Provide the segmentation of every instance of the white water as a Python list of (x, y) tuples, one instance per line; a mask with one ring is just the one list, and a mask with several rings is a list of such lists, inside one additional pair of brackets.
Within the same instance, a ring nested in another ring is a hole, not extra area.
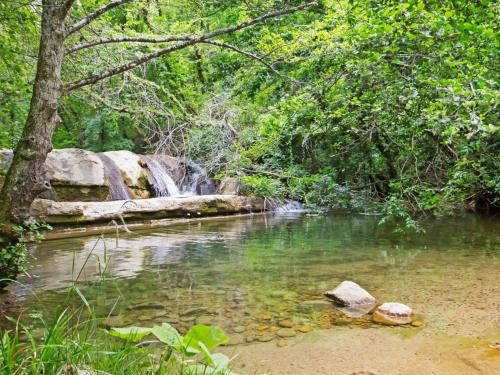
[(180, 191), (176, 184), (161, 161), (149, 156), (145, 156), (144, 158), (151, 175), (151, 183), (154, 193), (155, 197), (165, 197), (169, 196), (173, 197), (182, 195)]

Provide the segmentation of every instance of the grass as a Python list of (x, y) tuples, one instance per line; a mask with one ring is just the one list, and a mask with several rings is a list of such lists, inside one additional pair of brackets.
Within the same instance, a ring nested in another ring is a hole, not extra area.
[[(76, 284), (79, 279), (85, 266), (91, 258), (99, 240), (88, 254), (81, 269), (76, 273), (73, 265), (74, 283), (68, 289), (66, 301), (48, 322), (41, 314), (28, 315), (30, 326), (22, 324), (22, 316), (16, 319), (8, 318), (12, 328), (0, 330), (0, 375), (62, 375), (147, 374), (212, 375), (226, 375), (233, 374), (228, 366), (230, 359), (220, 353), (211, 354), (210, 350), (228, 340), (226, 335), (219, 327), (194, 326), (185, 336), (181, 336), (173, 327), (165, 323), (153, 329), (138, 327), (115, 329), (104, 329), (104, 318), (97, 317), (89, 303)], [(106, 251), (102, 260), (97, 257), (99, 268), (99, 282), (104, 282), (108, 261)], [(75, 306), (75, 297), (80, 302)], [(138, 336), (138, 330), (145, 333)]]

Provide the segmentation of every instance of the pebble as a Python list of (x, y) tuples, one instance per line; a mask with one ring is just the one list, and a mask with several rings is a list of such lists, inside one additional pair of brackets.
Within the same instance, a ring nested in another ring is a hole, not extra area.
[(283, 319), (285, 320), (280, 320), (278, 323), (279, 326), (283, 328), (291, 328), (293, 327), (293, 323), (292, 320), (288, 319)]
[(196, 307), (194, 308), (188, 309), (181, 313), (179, 314), (182, 316), (196, 315), (199, 314), (204, 313), (206, 312), (208, 308), (206, 307)]
[(272, 340), (273, 340), (274, 336), (270, 335), (266, 335), (258, 337), (258, 341), (263, 342), (268, 342)]
[(236, 333), (243, 333), (245, 331), (245, 327), (243, 326), (234, 326), (232, 330)]
[(296, 334), (295, 330), (291, 328), (281, 328), (275, 333), (280, 337), (294, 337)]
[(270, 320), (272, 318), (271, 314), (267, 313), (261, 313), (257, 315), (256, 318), (260, 320)]
[(313, 331), (313, 327), (310, 325), (306, 324), (304, 325), (303, 325), (299, 327), (298, 326), (298, 331), (302, 332), (303, 333), (307, 333)]
[(288, 342), (285, 340), (280, 340), (276, 342), (277, 347), (278, 347), (282, 348), (288, 346)]

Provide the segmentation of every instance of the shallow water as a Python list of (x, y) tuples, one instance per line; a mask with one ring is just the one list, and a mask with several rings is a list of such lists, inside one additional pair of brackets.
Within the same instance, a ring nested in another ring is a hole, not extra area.
[(396, 301), (410, 305), (425, 326), (401, 328), (397, 334), (410, 337), (416, 334), (437, 338), (441, 335), (459, 335), (473, 339), (495, 335), (500, 329), (500, 220), (470, 215), (456, 218), (443, 218), (426, 222), (426, 234), (400, 236), (392, 232), (390, 228), (377, 226), (377, 218), (358, 215), (336, 215), (311, 217), (298, 215), (261, 215), (179, 225), (121, 236), (118, 240), (109, 234), (104, 241), (89, 237), (47, 241), (33, 248), (33, 258), (29, 271), (31, 278), (24, 277), (9, 287), (16, 300), (9, 313), (14, 315), (22, 311), (39, 311), (46, 317), (65, 301), (67, 288), (82, 269), (78, 284), (84, 295), (100, 316), (109, 317), (103, 322), (110, 326), (149, 325), (167, 321), (183, 331), (197, 322), (222, 326), (230, 335), (233, 344), (275, 340), (281, 333), (278, 321), (289, 319), (295, 331), (343, 326), (359, 326), (369, 329), (391, 329), (370, 324), (367, 319), (351, 321), (328, 306), (314, 300), (322, 300), (322, 294), (344, 280), (355, 280), (381, 302)]

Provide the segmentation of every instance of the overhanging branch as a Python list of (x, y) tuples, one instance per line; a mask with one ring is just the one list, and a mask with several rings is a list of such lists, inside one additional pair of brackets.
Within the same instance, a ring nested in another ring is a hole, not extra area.
[[(111, 68), (100, 73), (75, 81), (68, 83), (63, 87), (66, 92), (74, 90), (84, 86), (93, 84), (102, 80), (135, 68), (151, 60), (174, 51), (186, 48), (198, 43), (219, 44), (225, 43), (215, 42), (209, 43), (207, 40), (220, 35), (227, 35), (254, 25), (262, 23), (269, 19), (307, 9), (317, 5), (316, 1), (299, 6), (274, 11), (262, 16), (231, 27), (221, 29), (198, 36), (195, 35), (183, 37), (184, 42), (175, 44), (175, 45), (163, 48), (123, 65)], [(227, 45), (226, 46), (220, 45), (241, 53), (244, 52), (233, 46)], [(255, 55), (245, 52), (247, 56), (262, 60)], [(120, 0), (121, 4), (128, 0)]]
[(68, 31), (68, 35), (70, 35), (77, 31), (81, 29), (100, 16), (108, 11), (121, 5), (135, 1), (136, 0), (114, 0), (91, 13), (70, 27)]

